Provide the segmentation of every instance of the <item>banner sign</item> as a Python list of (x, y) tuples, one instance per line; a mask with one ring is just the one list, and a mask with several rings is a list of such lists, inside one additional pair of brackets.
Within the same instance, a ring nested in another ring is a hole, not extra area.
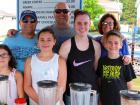
[(36, 12), (38, 19), (38, 24), (36, 30), (40, 30), (41, 29), (44, 27), (54, 24), (54, 15), (53, 17), (54, 8), (56, 4), (56, 3), (61, 2), (66, 2), (69, 6), (70, 10), (72, 13), (70, 21), (70, 24), (73, 24), (73, 11), (76, 9), (82, 8), (82, 0), (17, 0), (17, 26), (19, 27), (17, 27), (20, 31), (19, 21), (21, 12), (24, 10), (32, 10)]

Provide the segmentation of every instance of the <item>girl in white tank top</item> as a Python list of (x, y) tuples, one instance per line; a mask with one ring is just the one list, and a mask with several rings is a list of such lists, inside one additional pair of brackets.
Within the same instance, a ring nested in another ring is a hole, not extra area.
[[(45, 28), (40, 31), (38, 35), (38, 46), (40, 50), (40, 53), (33, 55), (31, 56), (33, 57), (28, 58), (25, 64), (24, 77), (24, 85), (25, 91), (29, 97), (30, 99), (30, 105), (38, 105), (38, 91), (37, 82), (43, 80), (52, 80), (58, 82), (58, 90), (60, 90), (61, 88), (61, 95), (60, 95), (56, 98), (60, 100), (62, 100), (62, 96), (64, 91), (65, 91), (66, 81), (66, 76), (67, 72), (66, 67), (66, 63), (64, 59), (63, 59), (57, 54), (53, 52), (53, 45), (54, 47), (56, 40), (53, 31), (49, 28)], [(57, 93), (57, 95), (60, 94), (60, 91), (59, 91)], [(61, 96), (61, 99), (60, 98)]]
[(16, 64), (15, 61), (15, 59), (14, 59), (10, 50), (6, 45), (1, 44), (0, 47), (0, 75), (5, 75), (9, 77), (8, 79), (8, 83), (7, 98), (7, 104), (10, 105), (14, 105), (15, 99), (18, 98), (22, 98), (24, 97), (23, 84), (23, 79), (22, 74), (14, 69)]

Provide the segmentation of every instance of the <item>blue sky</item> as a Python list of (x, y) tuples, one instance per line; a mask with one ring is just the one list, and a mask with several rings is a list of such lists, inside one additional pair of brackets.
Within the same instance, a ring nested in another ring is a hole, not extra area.
[(9, 13), (16, 14), (16, 0), (0, 0), (0, 10), (4, 10), (4, 11)]

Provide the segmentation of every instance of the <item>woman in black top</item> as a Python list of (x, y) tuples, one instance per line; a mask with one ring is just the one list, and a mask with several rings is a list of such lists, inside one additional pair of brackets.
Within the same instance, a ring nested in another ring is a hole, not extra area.
[[(74, 37), (68, 40), (63, 43), (60, 49), (59, 54), (67, 60), (67, 66), (68, 72), (67, 79), (66, 96), (69, 97), (66, 103), (64, 104), (69, 105), (70, 105), (70, 94), (69, 83), (79, 82), (88, 83), (92, 85), (92, 89), (97, 90), (97, 88), (96, 81), (97, 77), (95, 72), (97, 68), (98, 62), (99, 57), (101, 52), (99, 43), (98, 43), (90, 38), (88, 37), (88, 33), (90, 26), (91, 22), (89, 14), (85, 11), (80, 10), (76, 10), (74, 14), (74, 27), (76, 34)], [(90, 104), (94, 105), (91, 103), (90, 103)]]

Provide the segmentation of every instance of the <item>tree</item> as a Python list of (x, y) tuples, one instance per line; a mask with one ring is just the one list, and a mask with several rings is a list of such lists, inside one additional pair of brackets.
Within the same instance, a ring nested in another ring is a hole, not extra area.
[[(94, 21), (97, 21), (97, 18), (99, 18), (99, 16), (105, 12), (105, 10), (100, 4), (99, 6), (98, 0), (83, 0), (83, 10), (87, 11), (90, 15), (91, 19), (94, 23), (98, 23)], [(96, 27), (98, 26), (94, 26)], [(96, 28), (96, 29), (97, 29), (98, 28)]]
[(121, 21), (122, 21), (128, 24), (133, 24), (133, 26), (136, 22), (136, 11), (135, 4), (136, 0), (121, 0), (119, 1), (123, 3), (123, 12), (121, 17)]

